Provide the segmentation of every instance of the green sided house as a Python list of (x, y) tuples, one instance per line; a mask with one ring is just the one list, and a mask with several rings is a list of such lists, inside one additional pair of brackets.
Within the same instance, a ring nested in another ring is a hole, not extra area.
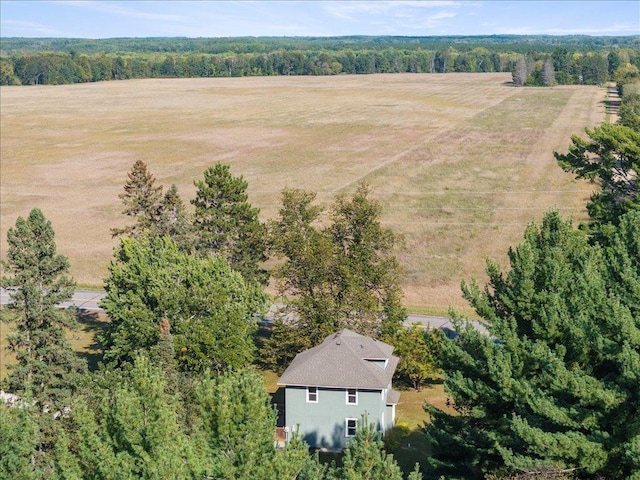
[(400, 394), (392, 389), (392, 378), (399, 361), (398, 357), (392, 356), (393, 346), (345, 329), (326, 338), (322, 344), (298, 354), (280, 378), (277, 384), (285, 388), (284, 426), (287, 432), (298, 431), (312, 449), (341, 450), (349, 438), (354, 436), (363, 414), (383, 432), (393, 427), (395, 419), (395, 409)]

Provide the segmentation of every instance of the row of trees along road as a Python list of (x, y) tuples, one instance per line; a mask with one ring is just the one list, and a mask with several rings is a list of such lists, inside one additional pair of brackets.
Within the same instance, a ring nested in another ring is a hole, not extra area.
[[(0, 477), (15, 478), (398, 478), (402, 476), (369, 429), (362, 430), (340, 466), (322, 466), (297, 439), (282, 451), (273, 447), (273, 413), (259, 377), (245, 366), (254, 359), (250, 316), (266, 306), (259, 256), (237, 254), (256, 245), (245, 241), (254, 231), (271, 232), (264, 249), (282, 260), (274, 273), (290, 302), (295, 321), (277, 324), (263, 352), (280, 344), (288, 356), (336, 328), (349, 327), (401, 343), (400, 323), (404, 316), (396, 281), (399, 275), (392, 248), (397, 239), (379, 224), (379, 207), (362, 184), (351, 197), (338, 197), (324, 220), (311, 192), (285, 190), (280, 217), (267, 226), (254, 225), (258, 211), (247, 204), (246, 183), (220, 164), (206, 171), (189, 215), (174, 186), (164, 196), (143, 162), (135, 162), (121, 198), (132, 224), (113, 233), (122, 235), (106, 283), (105, 307), (112, 320), (103, 335), (105, 365), (89, 375), (65, 341), (63, 330), (74, 324), (55, 304), (69, 298), (74, 288), (67, 259), (57, 254), (52, 226), (37, 208), (9, 230), (3, 286), (15, 287), (13, 304), (2, 310), (3, 321), (14, 323), (16, 334), (8, 341), (18, 360), (2, 386), (22, 397), (15, 407), (0, 404)], [(640, 132), (624, 125), (603, 125), (587, 131), (588, 141), (575, 136), (567, 154), (555, 154), (561, 166), (601, 186), (590, 202), (591, 225), (577, 230), (553, 211), (526, 229), (523, 243), (509, 252), (510, 270), (503, 272), (489, 261), (487, 287), (463, 283), (463, 294), (487, 324), (490, 335), (485, 337), (456, 319), (459, 339), (441, 342), (433, 352), (446, 375), (445, 386), (457, 413), (453, 415), (428, 406), (432, 420), (427, 429), (433, 474), (464, 478), (558, 469), (583, 477), (638, 478), (640, 463), (640, 201), (638, 186)], [(295, 338), (300, 331), (313, 340)]]
[[(206, 196), (201, 190), (194, 201), (196, 214), (187, 216), (173, 186), (164, 197), (144, 164), (135, 163), (122, 196), (126, 214), (134, 219), (133, 224), (113, 232), (122, 236), (109, 271), (104, 306), (111, 320), (102, 337), (105, 363), (89, 374), (66, 342), (61, 327), (73, 328), (69, 312), (54, 308), (56, 303), (70, 298), (75, 286), (68, 274), (68, 259), (56, 253), (53, 229), (40, 210), (34, 209), (27, 220), (19, 218), (8, 234), (10, 247), (4, 266), (9, 276), (3, 278), (3, 286), (18, 288), (12, 294), (14, 302), (3, 313), (3, 319), (15, 324), (19, 333), (10, 339), (10, 348), (17, 353), (17, 365), (2, 386), (20, 396), (13, 404), (0, 403), (0, 478), (29, 479), (170, 479), (381, 479), (401, 480), (403, 476), (393, 457), (386, 454), (379, 435), (366, 419), (338, 465), (321, 463), (295, 435), (284, 449), (274, 446), (275, 411), (264, 388), (264, 378), (250, 366), (253, 350), (251, 313), (264, 309), (266, 296), (262, 293), (257, 272), (248, 268), (244, 276), (231, 269), (225, 255), (211, 254), (210, 239), (224, 239), (222, 222), (194, 222)], [(228, 167), (218, 166), (207, 171), (205, 182), (197, 184), (219, 202), (208, 212), (228, 214), (219, 191), (210, 189), (213, 171), (234, 186), (232, 199), (242, 199), (246, 183), (230, 176)], [(220, 249), (233, 260), (236, 249)], [(197, 228), (204, 228), (206, 242), (200, 241)], [(408, 478), (418, 480), (423, 477), (416, 469)], [(230, 239), (221, 241), (221, 245), (234, 245), (233, 235)]]

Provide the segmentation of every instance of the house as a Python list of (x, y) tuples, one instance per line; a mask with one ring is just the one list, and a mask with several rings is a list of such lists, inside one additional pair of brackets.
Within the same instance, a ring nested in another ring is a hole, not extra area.
[(347, 440), (354, 435), (363, 414), (383, 432), (393, 427), (395, 420), (395, 408), (400, 395), (392, 389), (392, 378), (399, 361), (398, 357), (392, 356), (393, 346), (345, 329), (328, 337), (319, 345), (297, 355), (277, 383), (285, 389), (284, 425), (288, 433), (296, 429), (311, 448), (338, 450), (344, 448)]

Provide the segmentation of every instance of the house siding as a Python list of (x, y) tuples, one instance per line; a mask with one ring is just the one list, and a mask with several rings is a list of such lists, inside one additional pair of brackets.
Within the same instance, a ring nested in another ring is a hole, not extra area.
[(307, 387), (287, 386), (285, 392), (285, 424), (289, 429), (296, 428), (308, 444), (315, 448), (340, 449), (344, 447), (347, 440), (345, 428), (345, 418), (356, 418), (360, 423), (362, 415), (367, 413), (369, 423), (375, 423), (377, 429), (385, 430), (393, 426), (393, 417), (381, 390), (358, 390), (357, 405), (346, 404), (346, 389), (318, 387), (318, 403), (307, 403)]

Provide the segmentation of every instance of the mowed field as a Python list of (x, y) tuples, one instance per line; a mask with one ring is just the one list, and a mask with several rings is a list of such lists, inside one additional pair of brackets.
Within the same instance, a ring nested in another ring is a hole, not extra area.
[(585, 86), (566, 86), (550, 88), (514, 88), (509, 74), (407, 74), (319, 77), (254, 77), (246, 78), (139, 80), (61, 86), (1, 87), (0, 180), (2, 258), (6, 257), (6, 233), (18, 218), (38, 206), (53, 223), (59, 251), (70, 258), (72, 273), (80, 285), (100, 288), (116, 243), (109, 229), (127, 224), (119, 197), (133, 162), (144, 160), (161, 185), (176, 184), (186, 203), (195, 195), (194, 181), (202, 178), (205, 169), (219, 161), (231, 165), (233, 174), (245, 176), (251, 203), (260, 208), (263, 221), (277, 216), (282, 188), (293, 187), (318, 192), (318, 203), (329, 205), (336, 194), (352, 192), (359, 181), (367, 181), (383, 207), (383, 223), (405, 237), (405, 247), (397, 254), (405, 270), (405, 304), (413, 310), (444, 312), (451, 305), (464, 312), (468, 307), (460, 294), (460, 280), (475, 278), (483, 284), (486, 257), (506, 265), (507, 249), (520, 243), (525, 226), (553, 208), (577, 222), (586, 219), (584, 206), (593, 187), (560, 170), (551, 152), (567, 150), (571, 136), (604, 121), (605, 88)]

